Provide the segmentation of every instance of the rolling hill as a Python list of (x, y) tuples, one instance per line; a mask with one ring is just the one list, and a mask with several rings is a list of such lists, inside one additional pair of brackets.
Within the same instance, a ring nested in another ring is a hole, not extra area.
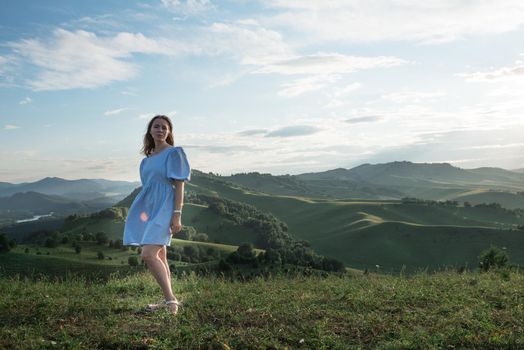
[(221, 177), (225, 180), (269, 194), (325, 198), (399, 199), (406, 197), (412, 197), (435, 200), (447, 200), (468, 201), (473, 204), (496, 202), (507, 208), (524, 208), (524, 174), (496, 168), (461, 169), (446, 163), (422, 164), (403, 161), (372, 165), (364, 164), (351, 169), (339, 168), (323, 172), (278, 176), (256, 173), (238, 174)]
[[(255, 191), (224, 180), (220, 177), (195, 171), (192, 180), (186, 187), (188, 192), (215, 196), (249, 204), (274, 215), (287, 224), (290, 233), (298, 239), (307, 240), (318, 253), (327, 256), (332, 256), (355, 268), (373, 268), (378, 265), (387, 270), (400, 270), (404, 264), (409, 269), (430, 267), (437, 268), (447, 265), (465, 265), (474, 266), (481, 251), (492, 244), (505, 247), (515, 262), (524, 263), (524, 232), (514, 230), (515, 226), (524, 224), (524, 214), (501, 208), (456, 206), (440, 204), (408, 204), (398, 200), (346, 200), (318, 199), (296, 196), (272, 195)], [(184, 223), (196, 222), (199, 230), (203, 230), (212, 239), (232, 243), (239, 238), (231, 228), (218, 232), (219, 225), (204, 207), (197, 209), (188, 203), (188, 211), (184, 215)], [(117, 205), (128, 206), (137, 192), (133, 194)]]
[[(354, 169), (337, 169), (328, 172), (293, 176), (277, 176), (255, 173), (224, 177), (193, 170), (192, 181), (186, 185), (187, 194), (183, 222), (208, 236), (210, 242), (236, 246), (243, 242), (257, 243), (257, 234), (254, 230), (210, 209), (200, 196), (210, 196), (252, 205), (262, 211), (273, 215), (287, 225), (288, 231), (296, 240), (306, 240), (317, 253), (343, 261), (348, 266), (362, 269), (379, 267), (388, 271), (397, 271), (405, 267), (412, 270), (423, 268), (437, 269), (446, 265), (463, 266), (475, 266), (480, 252), (492, 245), (504, 247), (515, 263), (524, 264), (524, 233), (518, 227), (524, 225), (524, 212), (493, 206), (475, 206), (475, 199), (489, 202), (514, 200), (516, 207), (523, 192), (508, 193), (503, 188), (519, 189), (521, 175), (500, 169), (486, 168), (466, 170), (453, 167), (448, 164), (415, 164), (407, 162), (396, 162), (376, 166), (363, 165)], [(87, 217), (65, 225), (61, 230), (71, 234), (104, 231), (113, 239), (122, 238), (123, 222)], [(355, 185), (354, 190), (378, 194), (388, 190), (388, 199), (348, 199), (335, 197), (298, 195), (293, 192), (306, 194), (309, 188), (316, 188), (320, 191), (345, 193), (340, 189), (348, 181)], [(399, 200), (394, 197), (407, 192), (430, 196), (439, 193), (439, 198), (450, 199), (459, 198), (474, 204), (467, 206), (426, 201), (412, 202)], [(128, 207), (141, 188), (136, 188), (114, 207)], [(280, 187), (291, 193), (286, 195), (262, 192), (260, 188), (275, 191)], [(499, 188), (491, 191), (491, 185)]]

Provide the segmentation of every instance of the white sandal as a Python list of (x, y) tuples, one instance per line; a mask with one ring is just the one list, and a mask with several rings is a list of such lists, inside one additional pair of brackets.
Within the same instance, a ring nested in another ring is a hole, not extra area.
[(145, 307), (145, 311), (148, 312), (153, 312), (158, 310), (166, 306), (163, 300), (162, 302), (155, 304), (149, 304)]
[(170, 305), (176, 305), (176, 308), (174, 312), (172, 311), (175, 315), (177, 314), (180, 306), (182, 306), (182, 303), (176, 299), (171, 299), (173, 300), (168, 300), (164, 301), (164, 303), (165, 305), (170, 307)]

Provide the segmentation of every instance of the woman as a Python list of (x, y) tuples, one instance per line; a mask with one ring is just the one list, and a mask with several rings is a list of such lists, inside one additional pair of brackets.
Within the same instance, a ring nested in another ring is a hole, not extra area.
[(169, 266), (166, 255), (166, 246), (170, 245), (172, 235), (178, 233), (182, 227), (181, 220), (184, 192), (184, 182), (190, 180), (190, 174), (191, 170), (184, 151), (181, 147), (174, 147), (172, 123), (168, 117), (163, 115), (157, 115), (149, 122), (142, 151), (145, 156), (140, 165), (140, 177), (142, 184), (142, 189), (135, 198), (129, 210), (125, 225), (123, 243), (125, 245), (142, 246), (141, 257), (160, 286), (163, 292), (165, 301), (161, 304), (154, 304), (148, 305), (147, 310), (154, 310), (162, 306), (168, 306), (172, 313), (176, 315), (180, 304), (172, 291)]

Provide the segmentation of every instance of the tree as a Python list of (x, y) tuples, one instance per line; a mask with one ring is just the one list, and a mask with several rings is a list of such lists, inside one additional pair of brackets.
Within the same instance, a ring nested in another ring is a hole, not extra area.
[(193, 245), (186, 245), (185, 247), (184, 245), (183, 251), (184, 255), (192, 262), (194, 262), (198, 261), (198, 252)]
[(133, 266), (134, 267), (139, 265), (138, 260), (136, 256), (131, 256), (128, 258), (128, 262), (129, 266)]
[(282, 259), (279, 252), (276, 250), (272, 248), (268, 248), (264, 254), (264, 258), (265, 262), (271, 265), (278, 265), (282, 264)]
[(82, 249), (80, 245), (76, 245), (75, 248), (75, 250), (76, 254), (80, 254)]
[(98, 245), (102, 245), (107, 243), (108, 241), (108, 237), (106, 233), (104, 232), (97, 232), (95, 238)]
[(195, 228), (191, 226), (186, 226), (184, 225), (182, 229), (176, 234), (176, 238), (186, 240), (193, 240), (193, 238), (196, 234), (197, 232)]
[(241, 262), (245, 262), (248, 263), (253, 261), (255, 257), (255, 253), (253, 249), (253, 245), (250, 243), (244, 242), (242, 243), (241, 243), (237, 249), (237, 252)]
[(114, 241), (113, 248), (117, 249), (121, 249), (123, 246), (123, 241), (120, 239), (118, 239)]
[(507, 253), (498, 247), (492, 245), (490, 248), (482, 252), (479, 257), (479, 266), (482, 271), (487, 271), (493, 268), (501, 268), (506, 266), (509, 262), (509, 257)]
[(54, 248), (58, 246), (59, 242), (56, 240), (52, 238), (47, 238), (44, 245), (48, 248)]
[(223, 259), (220, 259), (218, 266), (219, 270), (222, 271), (228, 271), (232, 270), (232, 266), (227, 262)]
[(337, 259), (324, 257), (322, 260), (322, 269), (328, 271), (344, 272), (345, 271), (345, 267), (343, 263)]
[(8, 238), (3, 234), (0, 234), (0, 253), (5, 253), (9, 252), (11, 248), (9, 242)]
[(99, 251), (98, 253), (97, 251), (97, 258), (100, 260), (104, 260), (105, 257), (103, 252)]
[(207, 242), (208, 240), (209, 239), (207, 234), (205, 233), (198, 233), (194, 235), (192, 240), (197, 241), (203, 242)]

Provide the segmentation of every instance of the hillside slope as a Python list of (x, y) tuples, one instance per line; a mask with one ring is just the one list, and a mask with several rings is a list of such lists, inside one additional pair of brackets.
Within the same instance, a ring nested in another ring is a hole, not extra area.
[[(524, 217), (502, 208), (461, 207), (417, 204), (405, 204), (399, 201), (347, 200), (324, 200), (293, 196), (279, 196), (262, 193), (233, 184), (211, 175), (196, 173), (187, 189), (192, 192), (207, 194), (211, 193), (219, 197), (247, 203), (276, 216), (288, 225), (290, 233), (297, 238), (309, 241), (314, 249), (320, 254), (337, 258), (349, 266), (359, 268), (374, 267), (378, 265), (390, 270), (399, 270), (404, 264), (412, 269), (429, 267), (436, 268), (445, 265), (476, 265), (479, 253), (492, 244), (507, 247), (509, 254), (515, 262), (524, 263), (524, 233), (507, 231), (511, 226), (524, 224)], [(238, 238), (232, 231), (225, 230), (219, 233), (211, 217), (200, 216), (204, 211), (199, 214), (183, 216), (186, 223), (196, 220), (200, 228), (210, 236), (233, 245)]]

